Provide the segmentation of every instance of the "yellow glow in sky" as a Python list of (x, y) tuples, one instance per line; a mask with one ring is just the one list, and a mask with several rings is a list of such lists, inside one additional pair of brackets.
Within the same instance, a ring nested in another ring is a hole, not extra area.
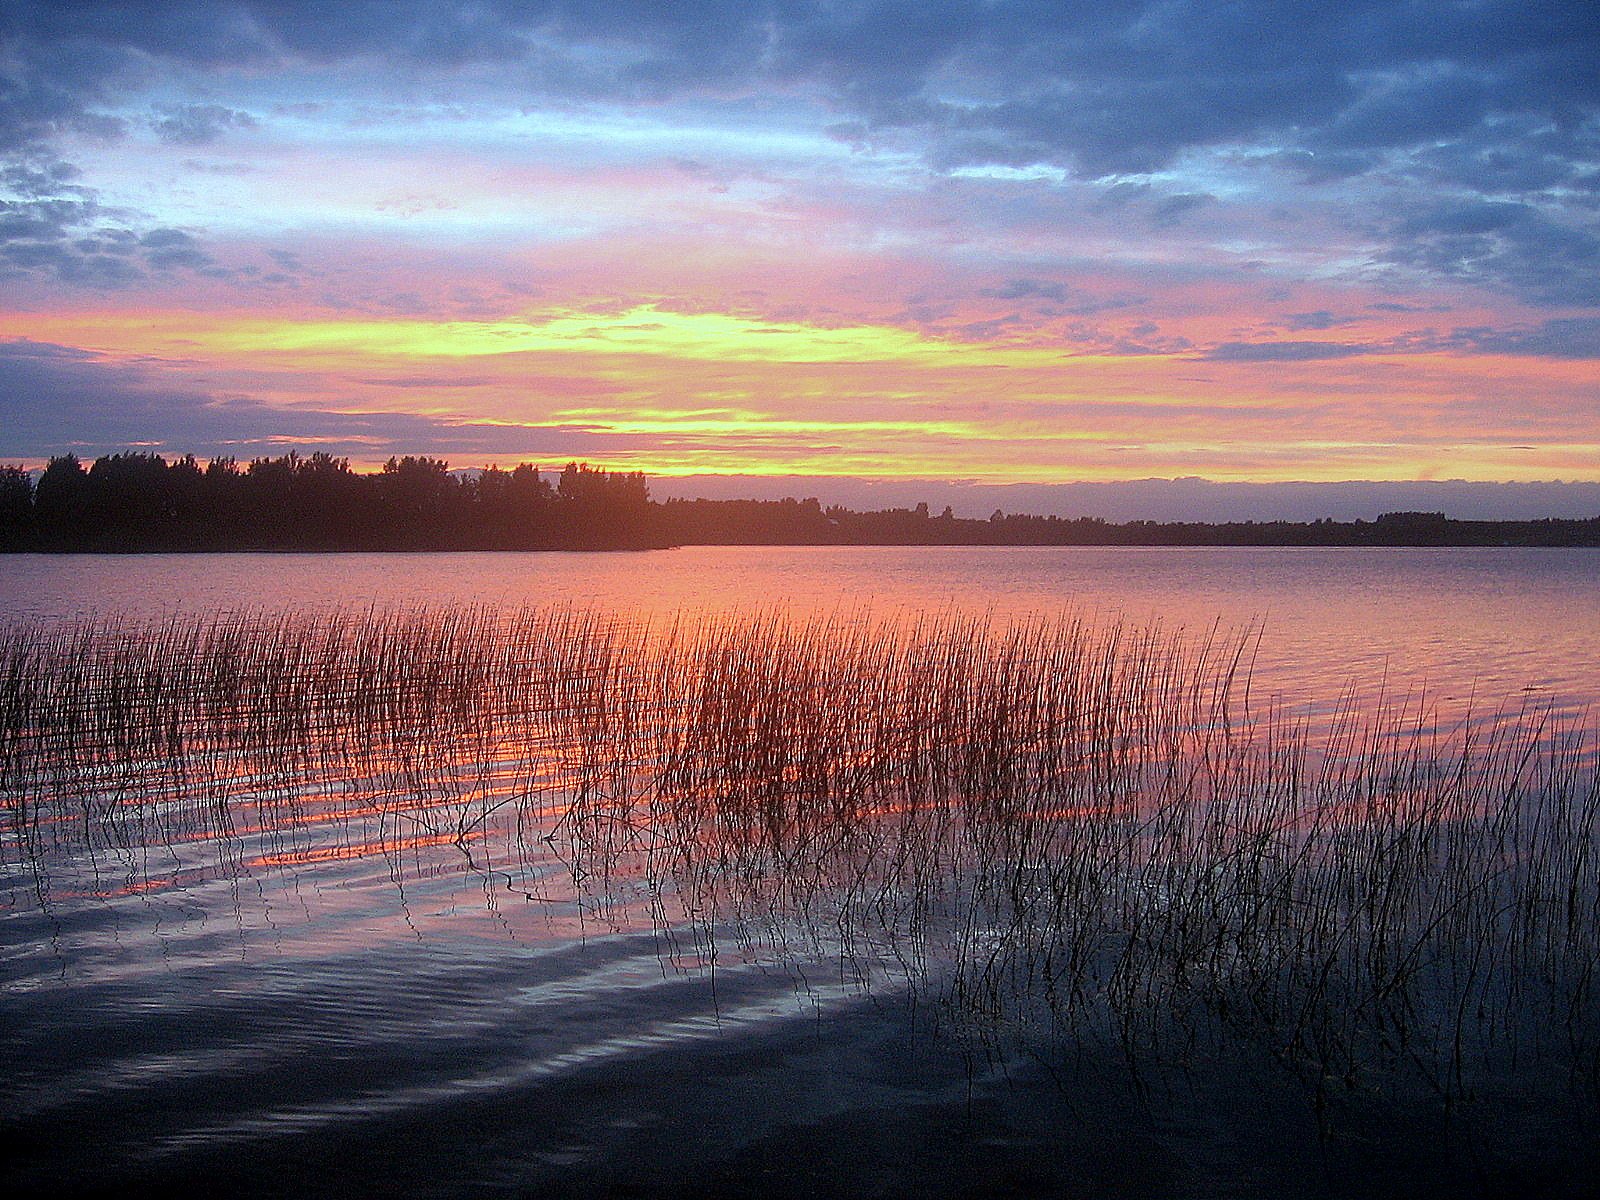
[[(869, 325), (828, 328), (799, 323), (759, 321), (723, 313), (678, 313), (643, 305), (617, 314), (568, 313), (541, 318), (473, 322), (290, 320), (252, 318), (220, 322), (204, 332), (190, 327), (173, 333), (197, 335), (209, 349), (226, 352), (315, 354), (321, 352), (410, 357), (463, 358), (519, 353), (628, 354), (723, 362), (829, 363), (863, 361), (935, 362), (982, 359), (1015, 362), (1018, 354), (1037, 360), (1060, 361), (1060, 352), (1003, 348), (931, 338), (903, 328)], [(148, 322), (142, 327), (146, 340), (162, 332)]]
[[(677, 312), (644, 303), (613, 314), (570, 308), (495, 320), (347, 319), (322, 311), (82, 311), (6, 314), (7, 333), (123, 364), (135, 382), (159, 369), (220, 400), (247, 394), (283, 411), (287, 428), (301, 406), (387, 421), (402, 413), (463, 427), (526, 429), (528, 446), (571, 445), (564, 453), (659, 472), (840, 473), (1032, 480), (1199, 474), (1218, 479), (1431, 477), (1548, 478), (1585, 473), (1590, 432), (1562, 398), (1589, 376), (1587, 362), (1443, 353), (1367, 355), (1345, 360), (1228, 363), (1189, 349), (1172, 353), (1074, 354), (1065, 345), (963, 340), (882, 322), (831, 327), (711, 311)], [(1384, 362), (1384, 404), (1369, 402), (1362, 381)]]

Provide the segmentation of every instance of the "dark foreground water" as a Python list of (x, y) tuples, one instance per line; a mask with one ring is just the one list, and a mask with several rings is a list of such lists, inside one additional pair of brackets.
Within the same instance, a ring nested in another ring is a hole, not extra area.
[(1041, 1028), (1012, 1028), (914, 1003), (904, 979), (861, 977), (858, 963), (781, 963), (747, 946), (685, 953), (668, 930), (544, 929), (527, 901), (445, 859), (432, 878), (396, 883), (400, 869), (377, 855), (359, 868), (274, 875), (236, 869), (152, 896), (61, 897), (50, 915), (8, 913), (7, 937), (28, 943), (6, 959), (7, 1195), (97, 1195), (1266, 1196), (1591, 1195), (1596, 1168), (1594, 1112), (1556, 1080), (1510, 1075), (1448, 1111), (1416, 1078), (1379, 1076), (1325, 1097), (1258, 1047), (1186, 1048), (1175, 1061), (1134, 1071), (1115, 1043), (1095, 1035), (1064, 1044)]
[[(13, 614), (161, 613), (239, 607), (279, 612), (387, 602), (589, 603), (654, 620), (694, 599), (703, 613), (776, 603), (835, 614), (819, 642), (738, 643), (715, 687), (636, 680), (590, 654), (547, 659), (537, 696), (487, 667), (468, 687), (443, 675), (417, 693), (479, 695), (462, 709), (410, 699), (284, 701), (299, 669), (276, 660), (278, 692), (150, 695), (123, 705), (100, 676), (61, 674), (27, 712), (65, 722), (74, 687), (101, 697), (86, 724), (8, 741), (0, 899), (1, 1184), (7, 1195), (1585, 1196), (1599, 1177), (1592, 866), (1595, 793), (1580, 765), (1542, 758), (1541, 739), (1584, 729), (1595, 688), (1600, 556), (1185, 553), (1186, 557), (943, 555), (921, 576), (905, 554), (711, 551), (692, 555), (418, 557), (28, 560), (6, 589)], [(924, 716), (899, 713), (862, 741), (860, 698), (888, 661), (839, 641), (839, 609), (868, 596), (879, 609), (1016, 613), (1074, 606), (1197, 631), (1265, 616), (1254, 681), (1290, 696), (1305, 726), (1252, 728), (1261, 756), (1223, 750), (1191, 708), (1143, 700), (1167, 687), (1147, 672), (1118, 694), (1142, 716), (1065, 740), (1010, 705), (1042, 685), (971, 663), (962, 677), (1011, 688), (1003, 706), (908, 667), (905, 692), (945, 688), (944, 746), (905, 747)], [(1391, 696), (1423, 676), (1457, 716), (1426, 722), (1432, 769), (1402, 744), (1318, 790), (1271, 787), (1323, 733), (1349, 682), (1371, 707), (1385, 668)], [(1517, 728), (1475, 792), (1451, 747), (1472, 695)], [(1199, 764), (1216, 820), (1155, 835), (1137, 816), (1176, 797), (1173, 764)], [(1517, 788), (1516, 819), (1553, 785), (1573, 803), (1529, 841), (1477, 828), (1468, 817)], [(657, 702), (703, 722), (668, 772), (660, 732), (632, 742)], [(755, 662), (738, 720), (705, 712)], [(1359, 870), (1316, 858), (1336, 845), (1370, 858)], [(1291, 914), (1332, 895), (1325, 928)], [(1151, 731), (1180, 716), (1187, 732), (1169, 746)], [(1567, 914), (1557, 877), (1585, 887)], [(986, 744), (1028, 771), (983, 762)]]

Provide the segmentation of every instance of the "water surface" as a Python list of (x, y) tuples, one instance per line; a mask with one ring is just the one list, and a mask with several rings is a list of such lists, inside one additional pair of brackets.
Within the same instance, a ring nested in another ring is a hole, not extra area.
[[(1131, 1065), (1113, 1027), (1058, 1028), (1054, 1001), (991, 966), (1035, 962), (1019, 951), (1049, 863), (1028, 853), (972, 867), (987, 834), (962, 831), (960, 861), (888, 854), (872, 820), (849, 825), (860, 846), (829, 841), (829, 830), (722, 828), (693, 848), (605, 825), (621, 788), (599, 756), (611, 736), (577, 693), (570, 707), (480, 730), (466, 717), (251, 732), (175, 751), (159, 743), (83, 760), (10, 794), (0, 862), (0, 1062), (10, 1098), (1, 1129), (19, 1149), (0, 1173), (14, 1195), (224, 1191), (245, 1195), (1188, 1195), (1580, 1194), (1595, 1165), (1595, 1108), (1530, 1061), (1469, 1063), (1472, 1084), (1441, 1108), (1429, 1087), (1453, 1079), (1386, 1068), (1330, 1091), (1303, 1070), (1306, 1047), (1194, 1042), (1195, 1030), (1173, 1027), (1183, 1052)], [(236, 610), (259, 614), (481, 605), (597, 608), (664, 629), (676, 614), (826, 613), (847, 626), (865, 609), (894, 624), (924, 614), (1086, 614), (1091, 626), (1183, 631), (1192, 646), (1258, 625), (1252, 704), (1275, 692), (1319, 729), (1350, 685), (1366, 697), (1425, 692), (1455, 713), (1534, 701), (1573, 721), (1600, 695), (1600, 553), (1529, 550), (699, 549), (644, 554), (15, 556), (0, 579), (0, 612), (10, 619), (147, 618)], [(1510, 991), (1478, 996), (1510, 1026), (1545, 1020)], [(730, 795), (762, 797), (760, 773), (715, 780)], [(1141, 912), (1162, 912), (1161, 884), (1139, 884)], [(572, 812), (594, 813), (580, 839)]]
[(151, 615), (230, 608), (301, 611), (339, 606), (572, 605), (650, 614), (780, 607), (807, 610), (869, 606), (876, 610), (1055, 614), (1070, 609), (1193, 630), (1260, 622), (1266, 635), (1258, 666), (1268, 685), (1320, 702), (1349, 682), (1370, 690), (1385, 678), (1444, 697), (1500, 700), (1525, 688), (1577, 704), (1595, 701), (1600, 653), (1600, 551), (1543, 549), (1245, 548), (693, 547), (642, 553), (269, 554), (9, 556), (0, 577), (0, 614), (60, 617), (90, 612)]

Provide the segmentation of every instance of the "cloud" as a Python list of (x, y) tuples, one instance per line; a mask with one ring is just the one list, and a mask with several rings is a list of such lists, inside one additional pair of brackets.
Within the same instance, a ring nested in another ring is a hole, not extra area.
[(9, 3), (3, 8), (24, 68), (10, 97), (14, 128), (39, 128), (87, 114), (114, 81), (154, 58), (212, 70), (384, 61), (443, 75), (471, 65), (498, 69), (523, 95), (739, 96), (774, 87), (808, 90), (865, 127), (916, 127), (956, 137), (996, 162), (1035, 158), (1076, 166), (1091, 175), (1154, 169), (1189, 147), (1257, 138), (1311, 151), (1383, 150), (1432, 145), (1481, 133), (1499, 120), (1528, 115), (1572, 133), (1593, 118), (1600, 92), (1592, 64), (1600, 55), (1600, 23), (1586, 6), (1555, 0), (1486, 0), (1477, 4), (1352, 2), (1217, 5), (1206, 0), (1110, 0), (1093, 6), (948, 0), (904, 0), (851, 4), (710, 0), (672, 5), (481, 0), (471, 3), (256, 0), (225, 5)]
[(1013, 277), (996, 286), (977, 289), (977, 294), (983, 298), (1022, 302), (1049, 316), (1091, 316), (1113, 311), (1136, 308), (1149, 303), (1149, 297), (1125, 292), (1100, 295), (1076, 289), (1064, 283), (1032, 277)]
[(1425, 203), (1400, 216), (1389, 231), (1392, 243), (1387, 255), (1391, 262), (1442, 276), (1511, 291), (1539, 304), (1558, 306), (1600, 306), (1600, 234), (1570, 221), (1559, 221), (1530, 203), (1500, 200), (1464, 199), (1445, 203)]
[(1014, 278), (995, 288), (981, 290), (980, 294), (991, 298), (1008, 299), (1036, 298), (1063, 302), (1067, 299), (1068, 291), (1064, 284), (1029, 278)]
[(78, 183), (82, 173), (70, 163), (31, 154), (0, 167), (0, 279), (45, 275), (70, 285), (99, 289), (115, 289), (133, 285), (154, 272), (189, 270), (214, 275), (227, 274), (191, 233), (165, 226), (135, 231), (130, 213), (105, 211), (95, 191)]
[(1152, 213), (1151, 222), (1157, 228), (1170, 228), (1179, 223), (1185, 214), (1214, 202), (1215, 197), (1202, 193), (1180, 193), (1169, 196), (1156, 204)]
[(1280, 341), (1263, 343), (1228, 342), (1219, 344), (1200, 357), (1210, 361), (1235, 362), (1300, 362), (1324, 359), (1340, 359), (1372, 353), (1375, 348), (1360, 344), (1313, 341)]
[(1482, 122), (1490, 109), (1489, 81), (1456, 63), (1439, 66), (1415, 67), (1395, 77), (1384, 78), (1360, 94), (1331, 121), (1306, 140), (1312, 150), (1352, 151), (1435, 143), (1463, 137)]
[(214, 104), (188, 104), (163, 107), (151, 124), (161, 140), (171, 143), (189, 145), (204, 145), (215, 141), (229, 130), (255, 128), (258, 122), (248, 113)]
[(16, 162), (0, 170), (0, 279), (42, 274), (71, 285), (102, 289), (118, 289), (145, 279), (150, 271), (189, 270), (222, 274), (211, 255), (186, 231), (160, 227), (137, 232), (126, 225), (124, 215), (104, 212), (94, 191), (77, 184), (78, 171), (68, 163), (45, 160), (38, 165)]
[(1455, 329), (1449, 341), (1479, 353), (1503, 355), (1521, 355), (1568, 359), (1600, 359), (1600, 318), (1550, 319), (1534, 327), (1499, 330), (1483, 327)]
[(1320, 331), (1343, 325), (1354, 323), (1358, 318), (1342, 315), (1336, 315), (1327, 310), (1317, 310), (1308, 312), (1289, 314), (1283, 323), (1283, 327), (1292, 332), (1312, 330)]
[(93, 192), (77, 184), (78, 172), (72, 165), (56, 160), (12, 162), (0, 170), (0, 279), (44, 270), (65, 279), (82, 278), (122, 279), (139, 273), (126, 259), (130, 249), (126, 240), (108, 231), (98, 232), (92, 228), (101, 215)]
[(1145, 356), (1182, 354), (1193, 349), (1193, 344), (1187, 337), (1164, 333), (1155, 322), (1139, 322), (1125, 330), (1109, 330), (1086, 321), (1070, 323), (1063, 331), (1066, 339), (1076, 353), (1103, 356)]
[[(6, 52), (0, 65), (0, 154), (59, 152), (64, 134), (142, 132), (182, 145), (204, 145), (248, 129), (255, 120), (239, 96), (260, 97), (263, 79), (291, 78), (307, 92), (281, 111), (315, 112), (329, 94), (360, 102), (406, 96), (498, 104), (506, 111), (667, 104), (753, 120), (778, 110), (843, 137), (867, 155), (885, 149), (937, 173), (1000, 167), (1045, 178), (1124, 182), (1186, 171), (1207, 154), (1266, 187), (1337, 185), (1369, 207), (1343, 213), (1347, 232), (1370, 235), (1372, 255), (1409, 278), (1486, 286), (1544, 306), (1600, 305), (1600, 14), (1565, 0), (1370, 0), (1219, 4), (1206, 0), (1109, 0), (1093, 5), (977, 0), (586, 2), (575, 0), (349, 0), (249, 0), (192, 6), (141, 0), (112, 4), (0, 0)], [(1161, 236), (1178, 236), (1206, 204), (1207, 228), (1229, 215), (1232, 196), (1202, 176), (1159, 179), (1141, 216)], [(125, 276), (128, 267), (31, 245), (11, 257), (13, 269), (55, 270), (63, 279)]]
[(54, 344), (21, 340), (0, 343), (0, 461), (36, 460), (70, 451), (88, 457), (137, 445), (172, 454), (194, 453), (199, 457), (268, 455), (309, 446), (367, 461), (380, 460), (392, 453), (427, 453), (464, 459), (499, 456), (602, 458), (631, 450), (636, 439), (575, 424), (512, 425), (393, 412), (348, 413), (314, 405), (275, 406), (244, 396), (224, 396), (163, 381), (158, 372), (146, 366), (114, 363), (87, 351)]
[(146, 261), (154, 268), (164, 270), (179, 268), (202, 269), (212, 265), (212, 259), (198, 248), (194, 238), (186, 232), (169, 228), (157, 228), (147, 232), (139, 238), (139, 245), (144, 248)]
[[(1204, 360), (1242, 363), (1263, 362), (1301, 362), (1379, 354), (1424, 354), (1448, 352), (1577, 360), (1600, 359), (1600, 317), (1550, 319), (1533, 326), (1498, 328), (1488, 326), (1458, 327), (1445, 334), (1427, 330), (1370, 343), (1328, 342), (1321, 341), (1223, 342), (1201, 355)], [(1327, 328), (1345, 321), (1330, 319), (1325, 323), (1305, 324), (1304, 328)], [(1326, 314), (1301, 314), (1315, 319)]]

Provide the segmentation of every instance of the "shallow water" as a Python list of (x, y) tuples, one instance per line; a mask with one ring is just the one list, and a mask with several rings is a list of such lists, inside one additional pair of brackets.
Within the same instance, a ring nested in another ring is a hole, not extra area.
[(1399, 688), (1424, 687), (1438, 698), (1497, 702), (1524, 689), (1579, 704), (1600, 700), (1600, 551), (1527, 549), (693, 547), (644, 553), (288, 554), (8, 556), (0, 580), (0, 616), (203, 612), (229, 608), (304, 611), (340, 606), (567, 605), (655, 615), (777, 607), (803, 611), (870, 608), (879, 613), (956, 611), (1055, 615), (1067, 609), (1192, 630), (1261, 624), (1265, 641), (1256, 665), (1265, 685), (1320, 703), (1350, 682), (1371, 693), (1386, 676)]
[[(73, 786), (94, 805), (59, 804), (26, 841), (8, 824), (0, 889), (0, 1069), (9, 1084), (2, 1131), (21, 1149), (0, 1170), (10, 1195), (217, 1191), (267, 1195), (1198, 1195), (1585, 1194), (1597, 1159), (1592, 1093), (1529, 1068), (1499, 1070), (1442, 1109), (1424, 1077), (1380, 1072), (1327, 1091), (1259, 1046), (1200, 1040), (1178, 1054), (1132, 1063), (1109, 1026), (1061, 1029), (1049, 1004), (955, 996), (971, 956), (1003, 952), (1009, 927), (974, 900), (981, 880), (952, 867), (929, 898), (848, 876), (849, 865), (882, 861), (841, 853), (797, 901), (760, 854), (686, 858), (647, 838), (587, 857), (563, 818), (571, 787), (548, 780), (513, 737), (470, 753), (424, 729), (408, 746), (420, 769), (385, 751), (356, 772), (342, 756), (225, 755), (178, 770), (159, 758), (103, 764)], [(1345, 682), (1403, 690), (1420, 678), (1439, 696), (1548, 694), (1569, 714), (1595, 699), (1600, 556), (1526, 551), (693, 551), (638, 555), (236, 556), (17, 559), (0, 600), (11, 614), (39, 615), (496, 603), (596, 604), (626, 613), (726, 612), (779, 603), (798, 609), (1085, 611), (1195, 630), (1265, 619), (1256, 679), (1308, 711), (1327, 712)], [(496, 805), (533, 779), (546, 800)]]

